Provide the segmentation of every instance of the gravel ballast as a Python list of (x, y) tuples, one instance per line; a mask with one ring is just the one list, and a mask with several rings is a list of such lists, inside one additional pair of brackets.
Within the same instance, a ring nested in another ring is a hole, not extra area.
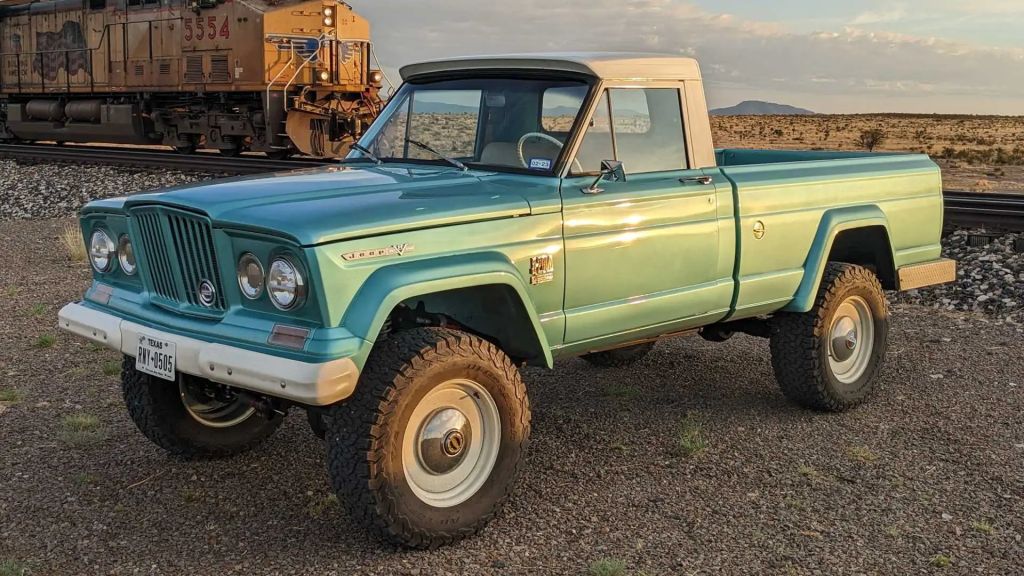
[(523, 478), (505, 512), (477, 537), (436, 551), (408, 552), (383, 546), (353, 525), (330, 494), (324, 466), (324, 445), (307, 430), (302, 412), (293, 412), (278, 435), (256, 452), (232, 459), (201, 462), (176, 461), (145, 440), (126, 416), (116, 374), (117, 355), (55, 330), (55, 314), (62, 304), (80, 297), (90, 278), (87, 265), (68, 262), (57, 241), (63, 220), (0, 222), (0, 241), (10, 252), (0, 263), (4, 284), (0, 310), (0, 391), (8, 398), (0, 415), (0, 562), (13, 561), (37, 574), (584, 574), (599, 559), (623, 562), (626, 574), (753, 573), (942, 573), (1010, 574), (1024, 571), (1024, 369), (1018, 332), (987, 314), (895, 305), (891, 349), (876, 396), (861, 408), (839, 415), (809, 412), (787, 403), (773, 382), (766, 341), (742, 335), (720, 345), (689, 337), (663, 342), (642, 362), (628, 369), (599, 369), (579, 360), (562, 361), (556, 371), (525, 370), (534, 418), (531, 450)]
[(969, 240), (972, 236), (978, 236), (981, 232), (959, 230), (943, 239), (943, 256), (956, 260), (958, 267), (957, 281), (943, 286), (899, 294), (898, 299), (903, 302), (919, 304), (939, 309), (984, 312), (998, 322), (1010, 324), (1019, 332), (1024, 331), (1024, 234), (982, 235), (981, 238), (990, 238), (991, 242), (971, 247)]
[(211, 174), (196, 172), (186, 172), (156, 168), (145, 169), (86, 164), (51, 163), (25, 164), (9, 159), (0, 159), (0, 220), (15, 219), (60, 217), (73, 215), (89, 200), (135, 193), (212, 178)]

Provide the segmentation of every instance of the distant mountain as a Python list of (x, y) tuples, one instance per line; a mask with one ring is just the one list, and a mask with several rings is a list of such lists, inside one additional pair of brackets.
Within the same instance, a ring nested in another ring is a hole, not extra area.
[(760, 101), (745, 101), (733, 107), (715, 109), (710, 111), (710, 115), (722, 116), (745, 115), (813, 115), (816, 113), (809, 110), (786, 105)]
[(479, 106), (462, 105), (458, 104), (425, 101), (421, 100), (414, 103), (414, 109), (415, 113), (432, 114), (462, 114), (469, 113), (476, 114), (479, 110)]

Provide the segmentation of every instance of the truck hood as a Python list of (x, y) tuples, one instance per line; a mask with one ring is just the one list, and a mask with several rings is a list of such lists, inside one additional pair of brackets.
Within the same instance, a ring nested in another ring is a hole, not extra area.
[(489, 173), (434, 166), (382, 165), (371, 167), (334, 166), (228, 179), (171, 188), (129, 197), (124, 200), (124, 209), (147, 204), (160, 204), (206, 213), (217, 227), (250, 230), (284, 236), (302, 245), (315, 245), (351, 238), (377, 235), (391, 232), (518, 216), (530, 213), (530, 203), (511, 187), (485, 176)]

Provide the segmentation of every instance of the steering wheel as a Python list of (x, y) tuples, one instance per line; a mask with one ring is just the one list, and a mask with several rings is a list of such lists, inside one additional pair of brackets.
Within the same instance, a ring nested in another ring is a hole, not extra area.
[[(531, 139), (535, 139), (547, 142), (556, 145), (560, 150), (565, 146), (562, 142), (550, 135), (540, 132), (528, 132), (521, 137), (518, 142), (516, 148), (518, 159), (524, 168), (530, 168), (529, 164), (524, 156), (524, 146), (527, 140)], [(573, 163), (574, 171), (579, 172), (583, 172), (582, 166), (577, 159), (573, 158)]]

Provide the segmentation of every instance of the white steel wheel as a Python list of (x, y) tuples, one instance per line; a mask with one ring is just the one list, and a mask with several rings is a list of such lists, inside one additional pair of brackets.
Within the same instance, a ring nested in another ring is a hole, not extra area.
[(845, 385), (855, 384), (863, 375), (871, 363), (872, 351), (874, 344), (874, 321), (870, 306), (864, 298), (856, 295), (851, 295), (841, 302), (833, 315), (828, 338), (828, 351), (829, 367), (836, 380)]
[(446, 508), (461, 504), (478, 492), (490, 476), (498, 456), (501, 439), (501, 423), (497, 405), (487, 389), (470, 379), (453, 379), (442, 383), (426, 394), (414, 409), (403, 435), (402, 460), (405, 477), (412, 492), (423, 502), (435, 507)]

